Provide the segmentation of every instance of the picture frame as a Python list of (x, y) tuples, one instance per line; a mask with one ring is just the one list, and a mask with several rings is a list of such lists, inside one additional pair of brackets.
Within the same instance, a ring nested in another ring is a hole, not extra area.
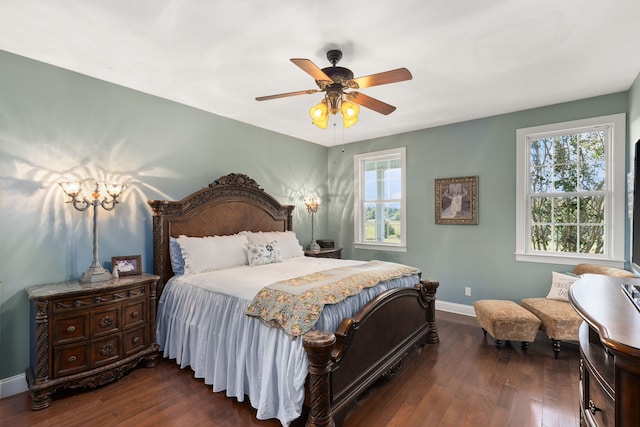
[(466, 177), (444, 178), (435, 179), (435, 224), (463, 224), (478, 225), (478, 176), (468, 176)]
[(121, 276), (138, 275), (142, 274), (142, 268), (141, 255), (130, 255), (126, 256), (118, 256), (112, 257), (112, 270), (117, 264), (118, 268), (118, 275)]

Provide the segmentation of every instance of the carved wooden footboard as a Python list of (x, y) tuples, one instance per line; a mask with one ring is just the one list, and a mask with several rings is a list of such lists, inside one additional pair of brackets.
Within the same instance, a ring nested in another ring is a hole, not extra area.
[(323, 331), (311, 331), (304, 335), (303, 344), (309, 359), (309, 385), (310, 395), (307, 400), (310, 410), (307, 425), (315, 427), (340, 425), (357, 398), (372, 384), (382, 376), (393, 375), (414, 346), (439, 342), (435, 317), (435, 295), (439, 282), (430, 280), (422, 280), (414, 289), (406, 288), (393, 289), (382, 294), (368, 304), (352, 318), (344, 319), (335, 334)]

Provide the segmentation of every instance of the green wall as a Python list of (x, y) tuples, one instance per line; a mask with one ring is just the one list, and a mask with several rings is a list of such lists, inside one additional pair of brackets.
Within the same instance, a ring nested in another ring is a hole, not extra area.
[[(0, 51), (0, 379), (23, 373), (29, 362), (29, 306), (24, 287), (31, 285), (77, 278), (92, 261), (91, 212), (77, 212), (68, 204), (58, 182), (70, 174), (83, 178), (125, 182), (128, 186), (122, 202), (112, 213), (100, 209), (98, 223), (100, 260), (106, 263), (115, 255), (142, 254), (145, 271), (152, 271), (151, 213), (145, 202), (149, 199), (180, 199), (227, 173), (236, 172), (247, 174), (282, 203), (295, 205), (294, 228), (303, 244), (309, 243), (311, 231), (310, 217), (302, 205), (301, 197), (308, 192), (327, 193), (327, 148), (278, 134), (21, 57)], [(316, 219), (318, 236), (326, 230), (327, 212), (320, 211)]]
[[(551, 270), (565, 271), (571, 267), (515, 262), (515, 133), (517, 128), (629, 111), (630, 134), (634, 141), (640, 137), (640, 82), (627, 92), (328, 148), (312, 144), (0, 51), (0, 311), (0, 380), (22, 374), (29, 361), (29, 312), (25, 286), (78, 277), (91, 263), (91, 216), (67, 206), (58, 182), (69, 174), (84, 178), (127, 182), (128, 188), (122, 203), (113, 212), (99, 211), (100, 259), (105, 262), (115, 255), (142, 254), (145, 271), (151, 271), (151, 216), (146, 199), (180, 199), (228, 172), (246, 173), (282, 203), (295, 204), (294, 228), (304, 246), (310, 238), (310, 217), (302, 206), (301, 196), (316, 191), (326, 200), (316, 219), (316, 238), (334, 238), (346, 257), (365, 259), (379, 258), (414, 265), (441, 282), (438, 300), (468, 307), (473, 301), (483, 298), (517, 299), (547, 294)], [(353, 250), (353, 154), (406, 145), (408, 160), (408, 251), (404, 253)], [(479, 175), (479, 226), (434, 225), (434, 178)], [(472, 287), (472, 297), (463, 297), (464, 286)]]
[[(552, 270), (568, 271), (573, 267), (515, 261), (516, 129), (544, 124), (626, 112), (628, 107), (627, 92), (465, 122), (331, 148), (329, 154), (329, 194), (337, 203), (332, 203), (329, 219), (329, 232), (339, 244), (345, 247), (344, 256), (364, 259), (379, 258), (413, 265), (421, 269), (424, 276), (439, 280), (438, 300), (467, 306), (479, 299), (492, 298), (518, 300), (527, 297), (546, 296), (549, 288)], [(377, 252), (353, 248), (353, 155), (400, 146), (407, 146), (407, 253)], [(434, 179), (469, 176), (479, 175), (479, 225), (436, 225), (434, 209)], [(472, 287), (472, 297), (464, 297), (465, 286)]]

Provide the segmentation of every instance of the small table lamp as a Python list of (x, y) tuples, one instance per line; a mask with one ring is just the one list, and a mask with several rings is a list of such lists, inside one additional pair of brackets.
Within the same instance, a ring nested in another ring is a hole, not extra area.
[(311, 230), (312, 232), (311, 237), (311, 241), (307, 249), (313, 251), (319, 251), (320, 247), (317, 243), (314, 238), (314, 216), (317, 212), (320, 205), (322, 201), (321, 197), (317, 196), (313, 197), (309, 196), (304, 198), (304, 203), (308, 211), (312, 216)]
[(97, 282), (109, 280), (113, 276), (99, 263), (98, 250), (97, 219), (99, 206), (108, 211), (113, 210), (118, 202), (117, 198), (119, 197), (123, 189), (122, 185), (116, 184), (105, 184), (106, 190), (111, 198), (109, 201), (106, 197), (100, 202), (100, 185), (96, 183), (94, 192), (92, 194), (93, 200), (89, 200), (85, 197), (80, 201), (78, 197), (82, 191), (81, 183), (77, 182), (61, 182), (60, 185), (64, 191), (72, 199), (66, 203), (72, 203), (74, 208), (79, 211), (84, 211), (93, 205), (93, 261), (87, 271), (83, 273), (80, 279), (81, 282)]

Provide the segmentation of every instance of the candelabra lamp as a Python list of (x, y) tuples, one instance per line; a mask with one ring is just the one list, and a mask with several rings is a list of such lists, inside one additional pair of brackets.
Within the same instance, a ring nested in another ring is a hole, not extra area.
[(313, 251), (319, 251), (320, 247), (315, 240), (314, 235), (314, 216), (317, 212), (320, 205), (322, 201), (321, 197), (316, 196), (314, 197), (305, 197), (303, 201), (308, 211), (311, 215), (312, 222), (311, 223), (311, 241), (307, 249)]
[(98, 248), (97, 221), (99, 206), (108, 211), (113, 210), (118, 202), (118, 198), (122, 191), (122, 186), (118, 184), (105, 184), (106, 191), (110, 197), (100, 200), (100, 185), (96, 183), (95, 188), (92, 194), (92, 201), (85, 197), (79, 198), (82, 191), (81, 183), (77, 182), (61, 182), (60, 185), (65, 193), (72, 199), (66, 203), (71, 203), (76, 210), (81, 211), (86, 211), (89, 207), (93, 207), (93, 260), (87, 271), (83, 273), (80, 279), (81, 282), (97, 282), (109, 280), (113, 277), (110, 272), (103, 268), (99, 261)]

